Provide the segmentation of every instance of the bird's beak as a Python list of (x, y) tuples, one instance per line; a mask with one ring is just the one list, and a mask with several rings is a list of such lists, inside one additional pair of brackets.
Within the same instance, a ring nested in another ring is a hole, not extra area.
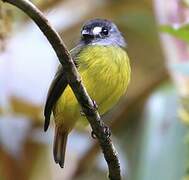
[(94, 37), (94, 34), (89, 30), (84, 29), (84, 31), (83, 29), (81, 33), (83, 37), (89, 39)]

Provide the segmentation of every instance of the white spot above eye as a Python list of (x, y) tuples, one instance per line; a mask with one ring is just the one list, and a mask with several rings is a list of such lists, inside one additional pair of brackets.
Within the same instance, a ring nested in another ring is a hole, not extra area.
[(93, 33), (94, 35), (98, 35), (102, 30), (102, 27), (97, 27), (99, 26), (95, 27), (94, 26)]

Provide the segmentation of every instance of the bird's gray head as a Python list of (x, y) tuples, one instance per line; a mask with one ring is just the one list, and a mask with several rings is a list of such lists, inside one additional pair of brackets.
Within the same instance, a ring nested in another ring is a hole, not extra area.
[(94, 19), (89, 21), (84, 24), (81, 30), (81, 43), (83, 43), (86, 45), (105, 45), (103, 46), (110, 45), (116, 45), (121, 47), (125, 47), (126, 45), (125, 41), (123, 37), (117, 27), (114, 23), (108, 20), (102, 19)]

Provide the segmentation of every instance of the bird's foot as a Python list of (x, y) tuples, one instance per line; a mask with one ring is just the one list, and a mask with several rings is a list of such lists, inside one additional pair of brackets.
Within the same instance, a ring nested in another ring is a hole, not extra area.
[(105, 125), (104, 124), (104, 129), (103, 129), (105, 134), (107, 137), (108, 139), (111, 135), (111, 131), (109, 127)]

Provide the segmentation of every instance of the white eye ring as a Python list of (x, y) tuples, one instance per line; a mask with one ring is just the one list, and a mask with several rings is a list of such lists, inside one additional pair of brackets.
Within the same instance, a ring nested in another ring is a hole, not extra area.
[(94, 35), (98, 35), (102, 30), (102, 27), (94, 27), (93, 32)]

